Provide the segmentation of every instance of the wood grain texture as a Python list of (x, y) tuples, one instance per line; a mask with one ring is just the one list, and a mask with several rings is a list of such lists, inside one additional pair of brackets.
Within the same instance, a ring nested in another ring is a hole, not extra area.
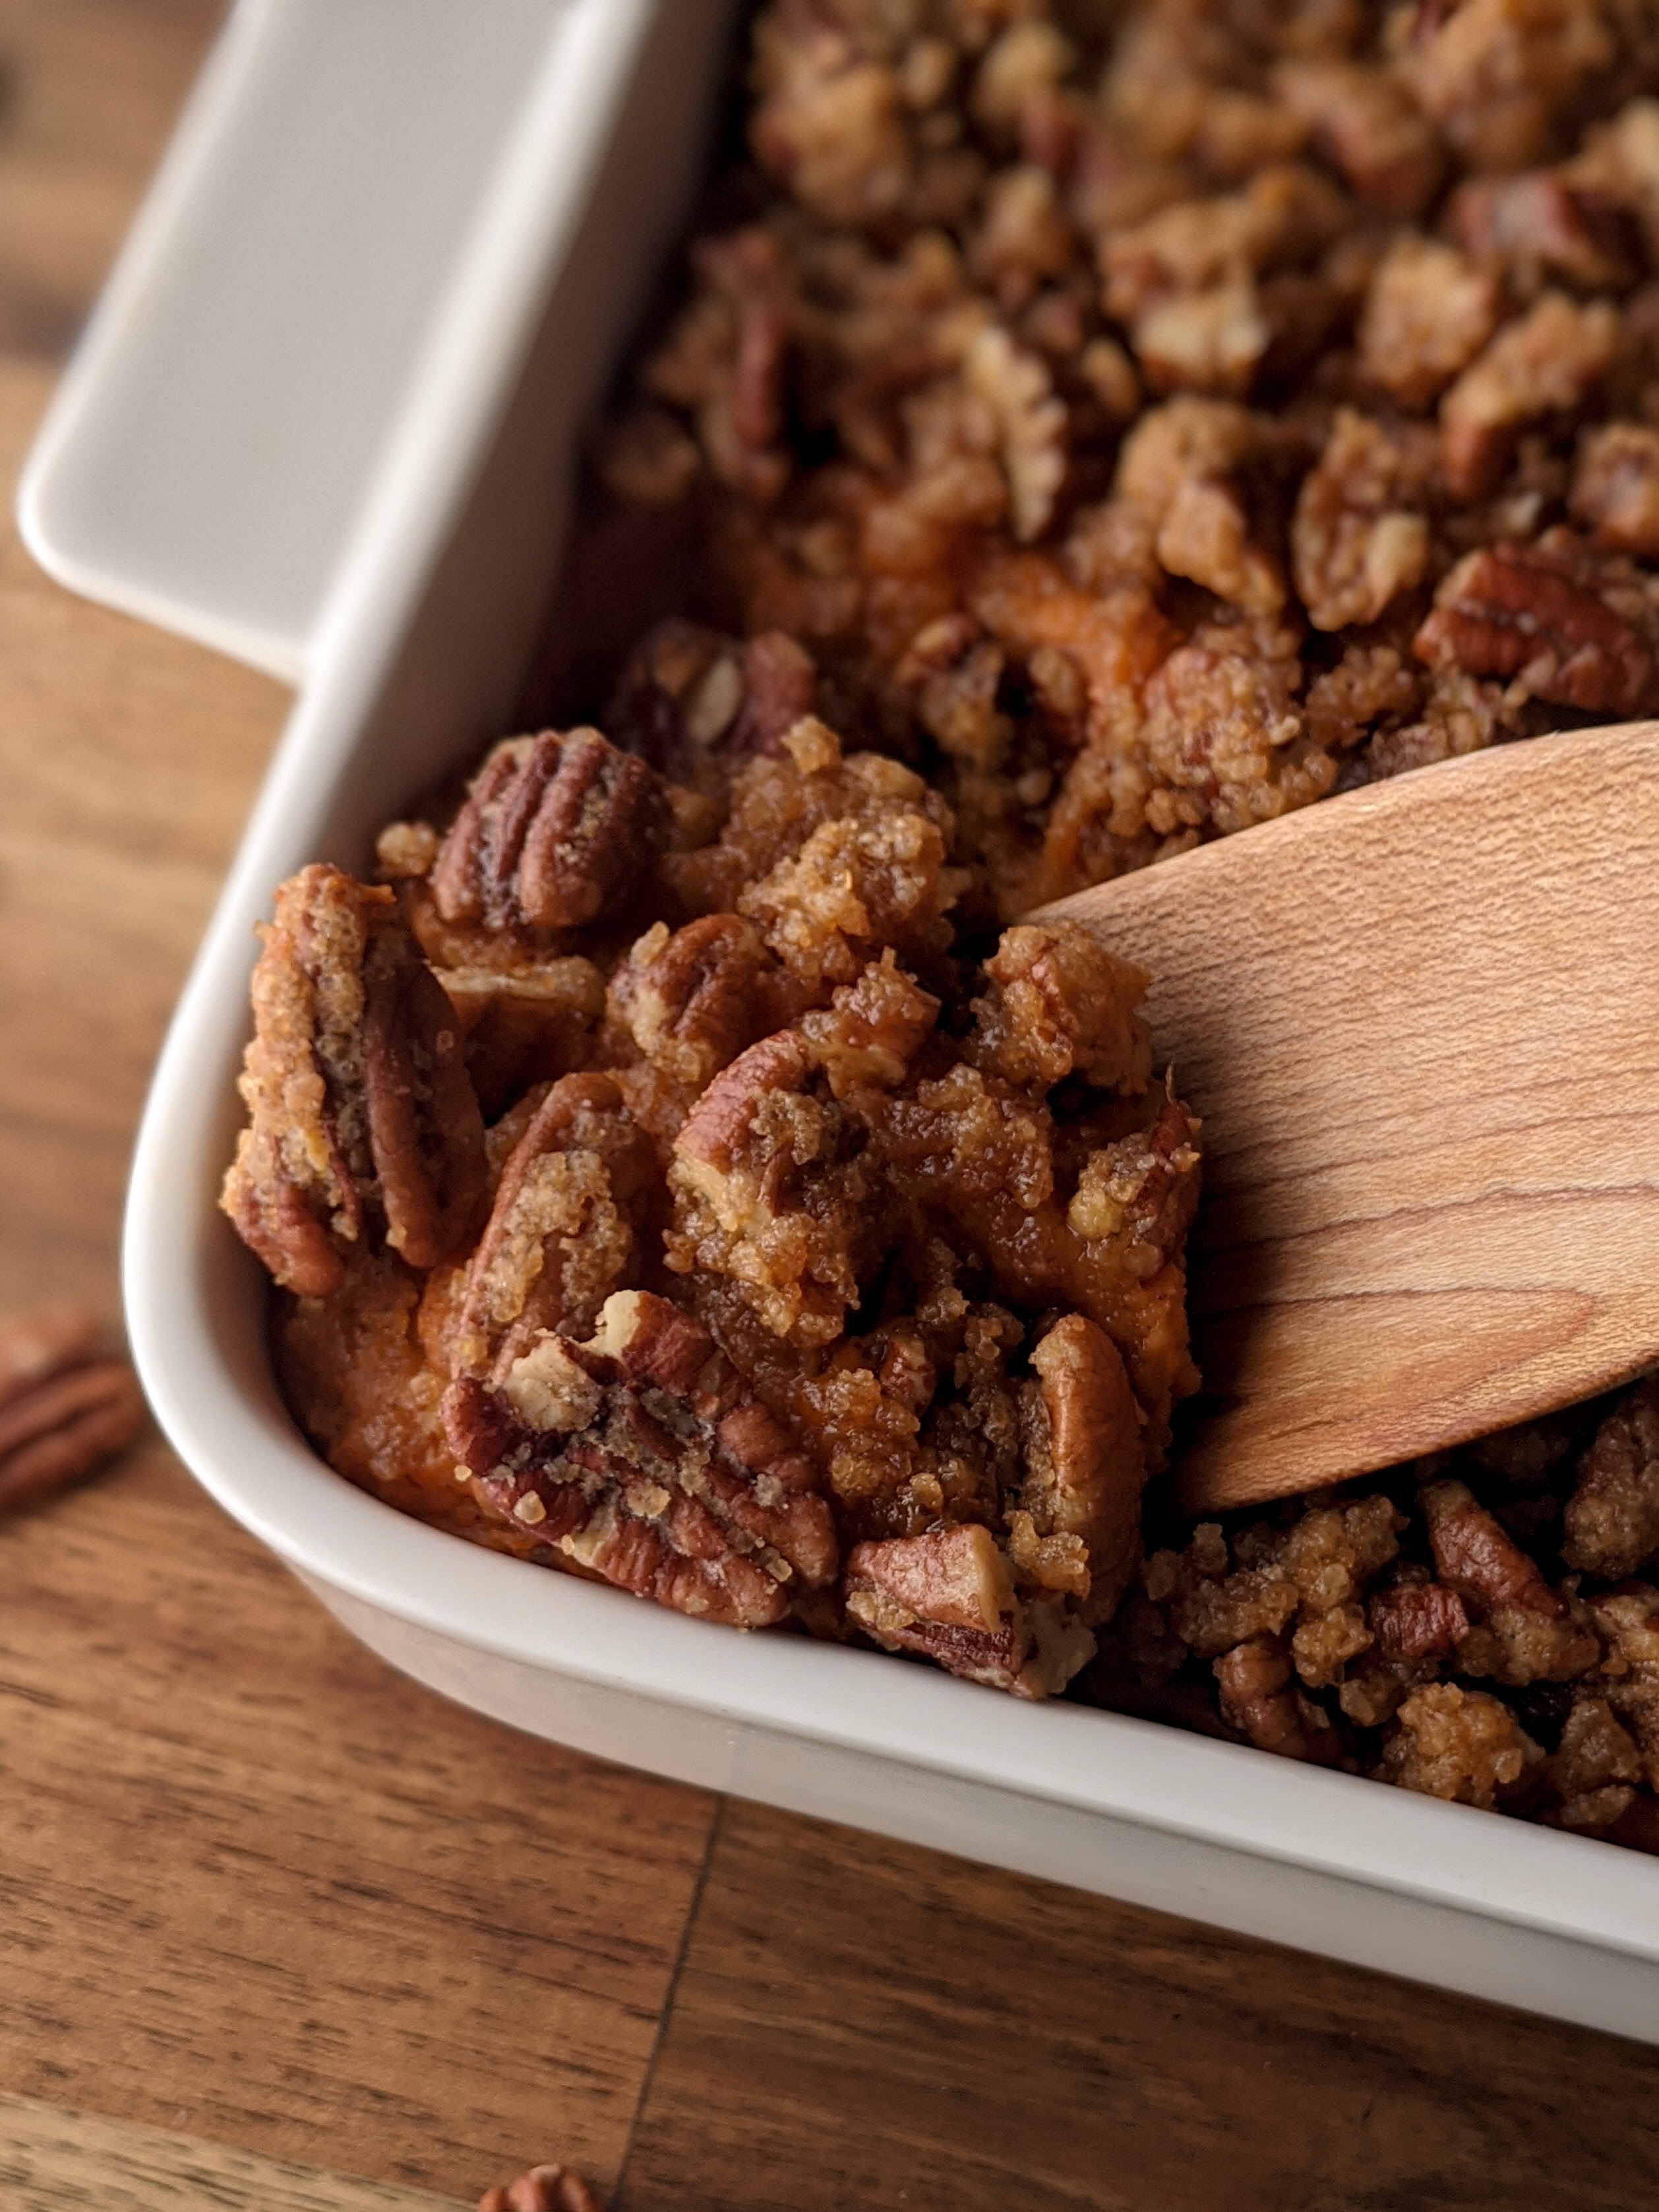
[(728, 1803), (617, 2212), (1631, 2212), (1659, 2200), (1659, 2054), (883, 1842)]
[(217, 2212), (462, 2212), (453, 2200), (371, 2183), (356, 2182), (300, 2165), (268, 2160), (182, 2136), (70, 2112), (0, 2094), (0, 2203), (12, 2212), (179, 2212), (181, 2206), (211, 2206)]
[(1659, 1352), (1659, 726), (1646, 723), (1506, 747), (1357, 793), (1090, 892), (1060, 906), (1152, 973), (1148, 1007), (1156, 1047), (1205, 1121), (1205, 1199), (1192, 1243), (1194, 1328), (1206, 1396), (1178, 1469), (1186, 1504), (1204, 1511), (1295, 1492), (1451, 1444), (1584, 1397), (1642, 1370)]
[(11, 355), (58, 356), (76, 331), (125, 227), (207, 41), (225, 12), (222, 0), (0, 0), (0, 349)]

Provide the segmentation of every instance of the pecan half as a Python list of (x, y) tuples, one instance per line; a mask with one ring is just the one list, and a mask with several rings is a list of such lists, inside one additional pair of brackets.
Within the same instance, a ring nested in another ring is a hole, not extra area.
[(602, 2202), (579, 2172), (562, 2165), (538, 2165), (506, 2185), (489, 2189), (478, 2199), (477, 2212), (605, 2212)]
[(1016, 1592), (1006, 1560), (988, 1528), (970, 1524), (928, 1531), (922, 1535), (858, 1544), (849, 1554), (842, 1587), (848, 1615), (885, 1650), (915, 1652), (963, 1679), (1035, 1699), (1054, 1693), (1094, 1654), (1094, 1637), (1054, 1604), (1024, 1604)]
[(611, 981), (608, 1007), (615, 1023), (626, 1030), (634, 1048), (666, 1077), (696, 1096), (752, 1041), (772, 1006), (763, 982), (773, 965), (753, 924), (732, 914), (716, 914), (701, 918), (671, 933), (666, 925), (659, 922), (637, 941)]
[(1597, 588), (1598, 572), (1589, 560), (1564, 549), (1505, 544), (1470, 553), (1443, 580), (1432, 610), (1413, 641), (1415, 653), (1431, 665), (1457, 668), (1476, 678), (1522, 680), (1533, 696), (1547, 702), (1624, 719), (1659, 709), (1659, 665), (1650, 641)]
[(586, 957), (573, 956), (526, 962), (508, 969), (485, 967), (437, 968), (434, 972), (462, 1023), (467, 1065), (482, 1106), (491, 1118), (533, 1085), (589, 1066), (606, 1000), (606, 981), (601, 969)]
[(100, 1331), (95, 1316), (79, 1307), (60, 1305), (0, 1321), (0, 1513), (37, 1504), (77, 1482), (132, 1442), (145, 1419), (145, 1404), (132, 1369), (123, 1360), (93, 1357)]
[(415, 1267), (439, 1265), (471, 1237), (483, 1207), (487, 1178), (482, 1120), (463, 1057), (459, 1019), (399, 916), (392, 891), (362, 884), (334, 867), (318, 863), (282, 885), (251, 988), (256, 1028), (239, 1087), (251, 1115), (221, 1200), (239, 1232), (283, 1286), (301, 1296), (329, 1296), (343, 1280), (343, 1252), (361, 1244), (367, 1225), (383, 1225), (386, 1243)]
[(605, 1074), (572, 1074), (554, 1084), (506, 1164), (487, 1226), (470, 1265), (455, 1339), (456, 1364), (478, 1374), (492, 1369), (498, 1376), (541, 1331), (556, 1330), (586, 1338), (610, 1294), (623, 1286), (636, 1267), (644, 1216), (659, 1179), (651, 1141), (627, 1114), (617, 1083)]
[(463, 1376), (445, 1395), (444, 1419), (453, 1448), (486, 1511), (536, 1536), (601, 1579), (685, 1613), (742, 1627), (769, 1626), (785, 1617), (798, 1590), (823, 1588), (836, 1574), (839, 1552), (830, 1512), (810, 1462), (697, 1322), (652, 1293), (623, 1291), (608, 1299), (591, 1342), (547, 1334), (505, 1371), (497, 1388)]
[(642, 872), (668, 842), (672, 817), (663, 782), (644, 762), (614, 749), (594, 730), (507, 739), (489, 753), (441, 848), (430, 879), (438, 914), (447, 923), (482, 922), (490, 929), (555, 930), (579, 927), (616, 909), (628, 897)]

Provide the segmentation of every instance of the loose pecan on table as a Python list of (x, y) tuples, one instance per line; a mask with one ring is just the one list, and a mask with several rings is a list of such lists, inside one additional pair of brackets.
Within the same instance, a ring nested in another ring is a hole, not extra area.
[(0, 1513), (39, 1503), (77, 1482), (133, 1442), (145, 1419), (144, 1401), (131, 1366), (124, 1360), (97, 1356), (100, 1328), (94, 1315), (77, 1306), (56, 1306), (0, 1320)]
[(545, 1333), (493, 1385), (465, 1376), (446, 1393), (443, 1414), (452, 1444), (486, 1511), (516, 1524), (602, 1579), (683, 1612), (742, 1627), (769, 1626), (784, 1618), (799, 1590), (823, 1588), (835, 1576), (839, 1553), (830, 1510), (811, 1465), (697, 1322), (653, 1293), (622, 1291), (608, 1299), (591, 1342)]
[(603, 2203), (578, 2172), (562, 2165), (538, 2165), (507, 2185), (489, 2188), (478, 2200), (477, 2212), (605, 2212)]

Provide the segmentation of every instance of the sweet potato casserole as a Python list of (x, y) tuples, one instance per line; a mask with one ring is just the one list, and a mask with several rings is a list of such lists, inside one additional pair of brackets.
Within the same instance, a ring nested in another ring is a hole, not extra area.
[(1026, 1697), (1062, 1691), (1462, 1801), (1659, 1849), (1659, 1382), (1278, 1511), (1183, 1527), (1159, 1484), (1197, 1376), (1188, 1349), (1182, 1248), (1198, 1197), (1200, 1135), (1139, 1014), (1146, 979), (1075, 924), (1025, 919), (1055, 897), (1363, 783), (1543, 730), (1659, 711), (1659, 22), (1639, 0), (771, 0), (750, 26), (750, 106), (668, 307), (595, 444), (592, 495), (540, 687), (555, 726), (495, 744), (470, 781), (384, 831), (370, 881), (318, 864), (283, 886), (256, 975), (245, 1130), (224, 1202), (279, 1285), (278, 1358), (294, 1411), (333, 1466), (384, 1499), (473, 1539), (717, 1621), (877, 1644)]

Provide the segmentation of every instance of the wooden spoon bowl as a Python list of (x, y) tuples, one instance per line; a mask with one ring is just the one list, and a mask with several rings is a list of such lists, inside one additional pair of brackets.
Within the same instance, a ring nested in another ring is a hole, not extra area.
[(1539, 738), (1447, 763), (1332, 800), (1053, 906), (1149, 970), (1154, 1044), (1205, 1122), (1206, 1193), (1191, 1246), (1192, 1311), (1206, 1393), (1177, 1479), (1186, 1509), (1208, 1512), (1301, 1492), (1489, 1432), (1611, 1387), (1659, 1361), (1659, 723)]

